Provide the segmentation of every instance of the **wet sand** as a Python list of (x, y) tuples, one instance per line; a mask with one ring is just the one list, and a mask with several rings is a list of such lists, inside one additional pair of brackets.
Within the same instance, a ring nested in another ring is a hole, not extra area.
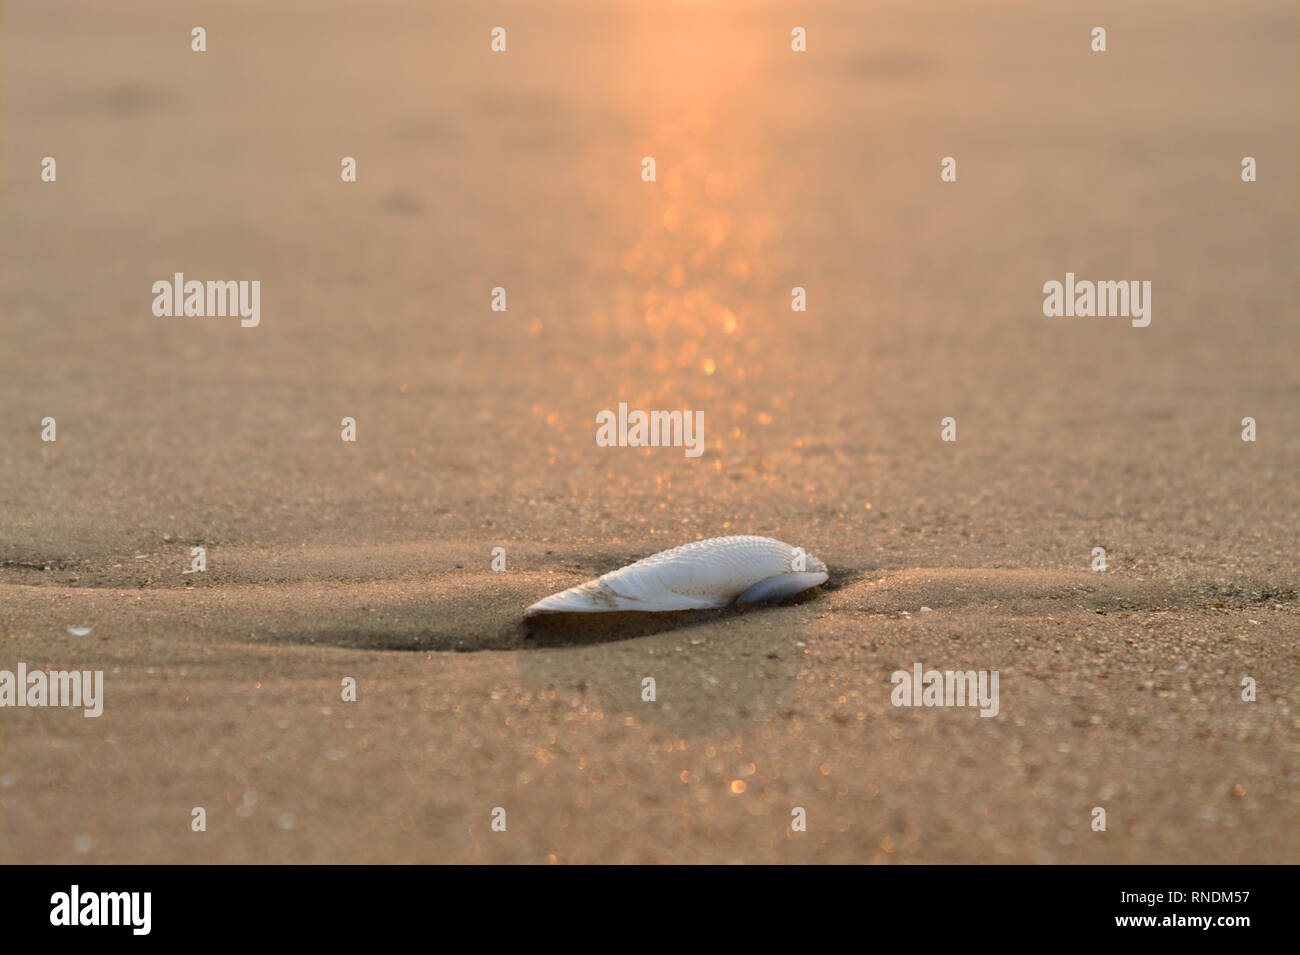
[[(1300, 374), (1297, 370), (1297, 12), (1293, 3), (1040, 5), (657, 3), (501, 5), (488, 14), (441, 3), (217, 4), (8, 2), (0, 26), (0, 589), (0, 668), (103, 669), (107, 700), (98, 720), (65, 710), (0, 709), (0, 862), (1293, 862), (1300, 853)], [(831, 566), (828, 585), (783, 607), (523, 625), (522, 608), (545, 595), (677, 543), (731, 533), (767, 534), (806, 548)], [(703, 409), (706, 451), (596, 447), (594, 415), (617, 406)], [(1066, 275), (1153, 281), (1152, 321), (1043, 317), (1041, 287)], [(890, 674), (913, 666), (1000, 671), (1000, 712), (891, 706)], [(260, 279), (262, 320), (154, 317), (151, 284), (181, 271), (196, 279)], [(1110, 51), (1090, 53), (1088, 32), (1107, 25)], [(791, 26), (808, 28), (808, 53), (790, 52)], [(939, 159), (957, 157), (958, 182), (939, 182)], [(358, 182), (339, 181), (340, 157), (357, 157)], [(190, 52), (189, 30), (207, 27), (208, 53)], [(508, 52), (489, 52), (494, 25), (508, 28)], [(193, 546), (207, 548), (207, 571), (188, 574)], [(1259, 182), (1240, 181), (1244, 155), (1257, 157)], [(790, 311), (791, 287), (807, 289), (808, 312)], [(508, 289), (507, 312), (489, 310), (494, 286)], [(807, 809), (807, 832), (789, 831), (794, 806)], [(358, 441), (340, 441), (342, 417), (356, 418)], [(657, 182), (639, 179), (645, 155), (657, 157)], [(57, 182), (38, 176), (45, 155), (57, 157)], [(195, 806), (207, 809), (207, 832), (189, 831)], [(945, 416), (957, 419), (957, 442), (939, 440)]]

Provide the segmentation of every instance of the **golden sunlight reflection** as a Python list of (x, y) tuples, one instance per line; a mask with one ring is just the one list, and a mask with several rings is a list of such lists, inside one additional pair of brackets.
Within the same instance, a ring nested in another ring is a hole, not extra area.
[[(562, 178), (586, 209), (581, 220), (601, 231), (573, 254), (595, 279), (578, 291), (585, 299), (576, 313), (567, 310), (568, 293), (524, 318), (538, 351), (574, 367), (560, 391), (534, 406), (533, 415), (552, 429), (544, 460), (550, 465), (565, 460), (565, 447), (590, 440), (589, 406), (705, 411), (709, 481), (719, 472), (733, 479), (773, 485), (800, 468), (809, 448), (794, 446), (793, 436), (806, 424), (790, 415), (810, 381), (824, 381), (823, 368), (841, 360), (844, 353), (818, 347), (831, 332), (791, 309), (791, 286), (816, 280), (815, 273), (792, 271), (810, 195), (803, 162), (789, 158), (789, 114), (825, 107), (789, 94), (783, 41), (766, 44), (756, 34), (764, 31), (742, 3), (675, 6), (676, 19), (666, 21), (657, 5), (629, 7), (610, 21), (608, 54), (593, 98), (588, 73), (567, 78), (584, 86), (564, 93), (611, 117), (611, 136), (591, 138), (592, 147), (565, 153)], [(612, 459), (600, 476), (615, 486), (635, 479), (622, 464), (654, 457), (669, 474), (680, 470), (682, 460), (645, 447)], [(654, 158), (654, 180), (643, 180), (643, 157)]]
[(752, 390), (746, 390), (747, 403), (735, 401), (737, 386), (764, 376), (766, 334), (780, 330), (782, 295), (770, 279), (760, 288), (753, 277), (771, 275), (764, 249), (779, 233), (785, 210), (773, 207), (773, 192), (762, 179), (762, 157), (772, 148), (754, 111), (739, 107), (763, 54), (760, 46), (725, 41), (743, 10), (723, 8), (691, 10), (692, 29), (668, 29), (647, 15), (643, 29), (630, 36), (614, 96), (637, 111), (632, 125), (647, 132), (636, 144), (636, 155), (656, 157), (656, 180), (635, 191), (621, 188), (602, 194), (602, 199), (626, 206), (610, 213), (641, 225), (619, 256), (634, 306), (631, 315), (615, 310), (601, 318), (602, 329), (627, 338), (615, 365), (621, 385), (617, 398), (644, 407), (683, 408), (704, 403), (726, 409), (726, 428), (714, 428), (706, 439), (709, 448), (720, 449), (722, 440), (739, 455), (746, 451), (746, 435), (760, 413), (770, 422), (772, 408), (752, 408)]

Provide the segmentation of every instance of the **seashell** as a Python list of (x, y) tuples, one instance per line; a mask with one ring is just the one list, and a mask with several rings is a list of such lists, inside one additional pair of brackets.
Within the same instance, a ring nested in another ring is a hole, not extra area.
[(720, 608), (728, 605), (780, 600), (822, 583), (829, 579), (825, 563), (782, 541), (758, 536), (729, 536), (698, 541), (663, 551), (532, 604), (525, 611), (525, 615), (622, 611), (670, 611)]
[(93, 626), (91, 627), (66, 627), (67, 631), (70, 635), (77, 636), (84, 636), (89, 634), (93, 630)]

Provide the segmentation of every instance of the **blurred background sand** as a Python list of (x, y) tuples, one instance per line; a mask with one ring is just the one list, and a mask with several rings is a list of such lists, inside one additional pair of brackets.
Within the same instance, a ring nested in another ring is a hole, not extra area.
[[(1292, 2), (1084, 4), (626, 2), (468, 5), (434, 2), (7, 3), (0, 26), (0, 666), (105, 669), (106, 715), (13, 709), (0, 713), (0, 861), (13, 862), (469, 861), (1294, 862), (1300, 849), (1298, 538), (1300, 407), (1295, 264), (1300, 247), (1296, 5)], [(826, 591), (786, 607), (526, 635), (519, 612), (538, 597), (668, 546), (725, 533), (764, 533), (807, 547), (834, 571)], [(1000, 669), (1002, 715), (891, 707), (889, 673), (912, 666)], [(594, 417), (618, 405), (704, 410), (706, 454), (596, 447)], [(1079, 278), (1152, 280), (1153, 323), (1042, 317), (1043, 282)], [(262, 322), (152, 316), (153, 281), (186, 277), (262, 281)], [(208, 572), (184, 575), (194, 545), (208, 548)], [(958, 182), (939, 182), (939, 158), (957, 157)], [(808, 809), (809, 832), (789, 833), (791, 807)], [(357, 157), (359, 182), (339, 181), (340, 157)], [(1109, 29), (1109, 53), (1089, 52), (1094, 25)], [(208, 809), (208, 833), (189, 832), (191, 807)], [(508, 53), (490, 53), (489, 30), (506, 26)], [(656, 676), (659, 702), (639, 701), (642, 676)], [(338, 700), (343, 676), (359, 680), (358, 703)], [(488, 831), (493, 806), (508, 808), (508, 832)], [(1257, 157), (1259, 182), (1240, 182), (1243, 155)], [(357, 418), (358, 443), (339, 441), (341, 417)], [(1109, 810), (1109, 832), (1089, 831), (1093, 806)], [(940, 418), (957, 418), (958, 442), (939, 441)], [(208, 53), (190, 52), (192, 26), (207, 28)], [(789, 51), (794, 25), (807, 27), (808, 53)], [(490, 573), (489, 551), (505, 546), (509, 571)], [(1107, 548), (1108, 572), (1088, 571), (1093, 546)], [(508, 289), (508, 312), (489, 311), (492, 287)], [(794, 285), (808, 289), (808, 312), (789, 311)], [(1258, 702), (1239, 701), (1242, 677), (1258, 680)], [(45, 155), (58, 159), (57, 184), (38, 178)], [(658, 182), (640, 181), (644, 155), (657, 157)], [(58, 419), (58, 442), (40, 442), (43, 417)], [(1243, 416), (1258, 420), (1258, 442), (1239, 440)]]

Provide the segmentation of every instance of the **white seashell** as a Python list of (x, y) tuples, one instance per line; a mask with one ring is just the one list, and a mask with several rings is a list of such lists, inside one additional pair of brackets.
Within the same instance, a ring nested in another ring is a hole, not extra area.
[(79, 636), (84, 636), (89, 634), (93, 629), (93, 627), (67, 627), (67, 631), (70, 635)]
[(780, 600), (827, 581), (828, 575), (825, 563), (779, 540), (756, 536), (731, 536), (693, 542), (656, 554), (539, 601), (526, 609), (525, 616), (553, 613), (627, 611), (667, 611), (720, 608), (728, 605)]

